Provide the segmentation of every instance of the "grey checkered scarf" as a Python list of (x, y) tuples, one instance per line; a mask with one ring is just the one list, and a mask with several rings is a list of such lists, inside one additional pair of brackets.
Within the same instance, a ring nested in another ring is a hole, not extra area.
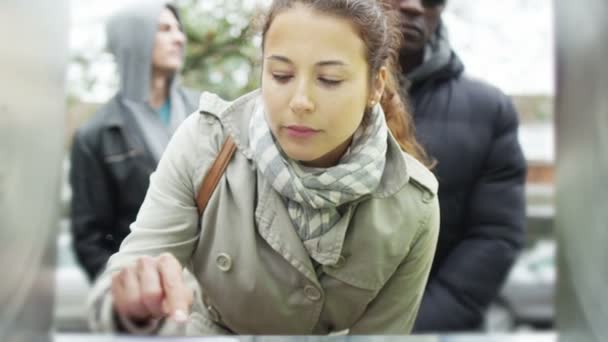
[(250, 125), (250, 142), (258, 168), (275, 190), (283, 196), (291, 219), (302, 241), (319, 237), (331, 229), (340, 219), (341, 215), (337, 208), (341, 205), (355, 200), (375, 190), (379, 184), (384, 170), (386, 159), (388, 128), (380, 105), (376, 105), (370, 112), (368, 117), (355, 133), (350, 147), (337, 165), (329, 168), (314, 168), (306, 167), (286, 157), (275, 140), (267, 123), (264, 107), (260, 98), (257, 104)]

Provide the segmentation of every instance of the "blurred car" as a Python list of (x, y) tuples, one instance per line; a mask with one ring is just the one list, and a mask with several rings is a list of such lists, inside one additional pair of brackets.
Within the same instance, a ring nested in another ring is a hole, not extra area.
[(556, 279), (556, 244), (554, 240), (555, 196), (555, 185), (549, 182), (532, 182), (526, 184), (527, 217), (526, 221), (527, 241), (528, 247), (524, 250), (511, 270), (500, 293), (498, 298), (491, 306), (486, 314), (485, 329), (489, 331), (506, 332), (516, 330), (549, 329), (554, 327), (555, 316), (554, 299)]
[(497, 300), (491, 305), (486, 316), (485, 331), (504, 332), (518, 330), (550, 329), (554, 327), (555, 314), (554, 301), (556, 278), (556, 242), (552, 240), (539, 240), (533, 247), (523, 252), (509, 274)]

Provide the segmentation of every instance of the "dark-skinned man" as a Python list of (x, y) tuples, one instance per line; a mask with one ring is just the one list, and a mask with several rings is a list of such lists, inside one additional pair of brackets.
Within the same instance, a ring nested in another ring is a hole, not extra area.
[(451, 47), (441, 17), (446, 4), (446, 0), (388, 0), (392, 7), (400, 13), (403, 38), (400, 59), (402, 89), (407, 92), (415, 120), (417, 137), (428, 153), (437, 163), (434, 171), (440, 183), (439, 196), (441, 211), (441, 224), (439, 241), (433, 265), (414, 330), (418, 333), (475, 330), (481, 327), (485, 311), (498, 292), (524, 243), (525, 207), (524, 187), (527, 165), (517, 138), (518, 116), (509, 98), (496, 88), (465, 76), (463, 64)]

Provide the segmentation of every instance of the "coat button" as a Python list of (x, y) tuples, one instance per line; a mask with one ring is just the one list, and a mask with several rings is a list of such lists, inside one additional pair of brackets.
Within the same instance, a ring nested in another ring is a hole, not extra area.
[(214, 125), (216, 123), (216, 119), (214, 117), (210, 116), (209, 115), (206, 119), (206, 123), (209, 125)]
[(422, 199), (424, 203), (429, 203), (433, 200), (434, 196), (431, 192), (426, 191), (423, 193), (423, 197)]
[(310, 285), (306, 285), (304, 289), (304, 293), (307, 298), (313, 301), (317, 301), (321, 298), (321, 294), (319, 290), (315, 287)]
[(228, 272), (231, 269), (232, 265), (232, 261), (231, 256), (225, 253), (221, 253), (217, 255), (216, 260), (216, 264), (220, 270), (224, 272)]

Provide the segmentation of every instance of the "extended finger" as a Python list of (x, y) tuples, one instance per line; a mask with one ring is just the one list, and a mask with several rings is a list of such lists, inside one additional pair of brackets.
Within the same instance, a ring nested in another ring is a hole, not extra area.
[(156, 261), (153, 257), (141, 257), (137, 263), (137, 274), (139, 281), (142, 302), (146, 309), (153, 317), (158, 318), (163, 317), (162, 302), (164, 296), (161, 284), (160, 277)]
[(135, 266), (129, 266), (121, 271), (120, 280), (122, 284), (123, 292), (121, 300), (125, 303), (125, 314), (129, 317), (135, 319), (148, 319), (151, 315), (143, 303), (141, 295), (140, 284)]
[(175, 257), (169, 254), (164, 254), (159, 257), (159, 271), (165, 297), (167, 313), (177, 322), (184, 322), (187, 320), (192, 299), (191, 294), (191, 290), (185, 285), (182, 274), (182, 267)]

